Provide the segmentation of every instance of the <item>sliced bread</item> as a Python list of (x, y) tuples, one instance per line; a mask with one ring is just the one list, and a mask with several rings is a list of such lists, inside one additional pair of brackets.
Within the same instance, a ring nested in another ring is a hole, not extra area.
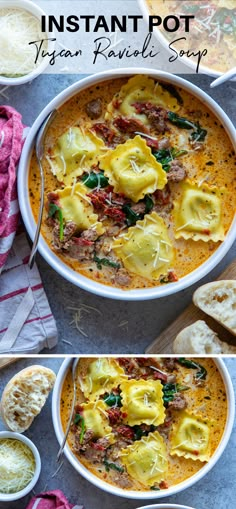
[(194, 304), (207, 314), (212, 317), (227, 329), (234, 335), (236, 335), (236, 280), (223, 280), (221, 281), (212, 282), (202, 286), (196, 290), (193, 296), (193, 300)]
[(199, 354), (203, 355), (208, 354), (236, 354), (236, 346), (231, 346), (224, 342), (220, 341), (216, 333), (211, 330), (206, 323), (202, 320), (198, 320), (189, 326), (183, 329), (177, 336), (174, 341), (173, 346), (173, 352), (177, 354)]
[(56, 376), (52, 370), (39, 365), (34, 365), (24, 369), (16, 374), (7, 384), (2, 394), (1, 403), (1, 417), (6, 426), (12, 431), (21, 433), (28, 429), (34, 419), (40, 412), (43, 407), (50, 392), (55, 382)]

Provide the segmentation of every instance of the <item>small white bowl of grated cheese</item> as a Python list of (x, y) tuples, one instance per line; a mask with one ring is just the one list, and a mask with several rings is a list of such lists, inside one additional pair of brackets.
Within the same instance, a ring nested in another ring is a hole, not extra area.
[(34, 487), (39, 477), (41, 469), (41, 462), (39, 453), (33, 442), (23, 435), (14, 432), (2, 431), (0, 434), (0, 502), (8, 502), (17, 500), (27, 495)]
[[(0, 84), (8, 86), (15, 85), (21, 85), (27, 82), (31, 81), (45, 70), (49, 63), (49, 58), (46, 54), (53, 52), (55, 45), (53, 34), (49, 34), (41, 32), (41, 19), (45, 12), (37, 5), (29, 0), (1, 0), (0, 5)], [(40, 57), (37, 51), (36, 41), (40, 41), (41, 46)]]

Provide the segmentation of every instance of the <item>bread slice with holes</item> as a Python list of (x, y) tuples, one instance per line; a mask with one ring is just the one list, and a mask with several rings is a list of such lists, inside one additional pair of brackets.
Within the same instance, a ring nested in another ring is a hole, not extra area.
[(183, 329), (177, 336), (174, 341), (173, 346), (173, 352), (177, 354), (199, 354), (203, 355), (208, 354), (236, 354), (236, 346), (231, 346), (226, 343), (221, 341), (216, 333), (210, 329), (206, 323), (202, 320), (198, 320), (189, 326)]
[(1, 417), (6, 426), (12, 431), (21, 433), (27, 430), (32, 423), (35, 417), (39, 414), (46, 402), (48, 396), (55, 383), (56, 375), (51, 369), (38, 365), (34, 365), (24, 369), (16, 374), (7, 384), (2, 394), (1, 403)]
[(227, 329), (234, 335), (236, 335), (236, 280), (223, 280), (221, 281), (212, 282), (202, 286), (196, 290), (193, 296), (193, 300), (194, 304), (207, 314), (212, 317)]

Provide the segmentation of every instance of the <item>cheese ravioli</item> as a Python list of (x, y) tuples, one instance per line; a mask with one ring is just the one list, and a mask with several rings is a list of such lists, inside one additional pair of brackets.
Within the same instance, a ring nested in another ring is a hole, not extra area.
[(58, 138), (57, 145), (53, 151), (49, 162), (54, 175), (56, 176), (58, 180), (63, 182), (68, 185), (72, 184), (75, 177), (82, 175), (84, 171), (90, 169), (92, 165), (98, 161), (99, 154), (104, 153), (104, 148), (105, 146), (102, 140), (98, 137), (90, 130), (86, 130), (79, 127), (72, 127)]
[(127, 117), (133, 117), (141, 120), (143, 124), (148, 124), (148, 120), (145, 114), (138, 114), (134, 105), (136, 103), (148, 103), (178, 112), (179, 106), (177, 100), (166, 90), (159, 84), (152, 79), (145, 75), (136, 75), (128, 80), (126, 84), (122, 86), (119, 92), (114, 96), (113, 100), (109, 103), (105, 117), (106, 120), (111, 120), (118, 115), (123, 115)]
[(173, 428), (171, 436), (171, 448), (170, 455), (184, 456), (186, 458), (190, 458), (194, 460), (198, 460), (204, 462), (209, 460), (211, 455), (210, 440), (210, 429), (206, 421), (199, 416), (187, 413), (186, 411), (181, 413), (180, 421)]
[(153, 280), (158, 279), (160, 275), (166, 275), (169, 268), (173, 265), (174, 257), (174, 249), (168, 234), (167, 228), (163, 220), (155, 211), (148, 215), (142, 220), (137, 222), (135, 226), (128, 229), (128, 233), (119, 235), (114, 242), (112, 247), (117, 255), (122, 261), (126, 269), (139, 275)]
[(80, 380), (81, 389), (85, 397), (90, 399), (92, 401), (96, 400), (101, 394), (108, 392), (117, 384), (123, 379), (127, 377), (126, 376), (123, 369), (116, 361), (111, 358), (99, 358), (90, 363), (86, 376), (84, 380)]
[(105, 231), (101, 222), (98, 221), (98, 215), (94, 213), (93, 206), (86, 194), (88, 192), (86, 187), (82, 183), (77, 183), (74, 187), (69, 186), (55, 191), (55, 193), (59, 196), (59, 200), (60, 206), (62, 210), (63, 217), (66, 222), (72, 222), (76, 224), (79, 232), (90, 228), (94, 228), (99, 235), (102, 235)]
[(124, 422), (131, 426), (138, 425), (143, 423), (157, 426), (163, 423), (165, 418), (165, 410), (163, 402), (163, 396), (162, 385), (159, 380), (137, 380), (134, 379), (130, 380), (126, 380), (120, 385), (122, 401), (122, 412), (128, 416), (124, 418)]
[(216, 242), (224, 240), (224, 229), (222, 219), (221, 203), (219, 195), (223, 192), (215, 187), (211, 187), (206, 184), (200, 186), (188, 180), (179, 184), (182, 192), (181, 198), (174, 202), (175, 236), (176, 240), (182, 236), (185, 240), (190, 238), (196, 241), (201, 240), (206, 242), (210, 240)]
[(136, 441), (125, 449), (122, 449), (120, 453), (120, 459), (125, 466), (130, 476), (148, 487), (160, 482), (165, 479), (168, 469), (167, 447), (161, 435), (157, 432), (152, 433), (138, 441)]
[(83, 409), (82, 411), (82, 415), (84, 419), (85, 429), (88, 430), (92, 430), (94, 434), (94, 438), (107, 437), (112, 444), (114, 440), (112, 432), (112, 428), (109, 425), (109, 421), (108, 417), (106, 413), (106, 405), (101, 399), (95, 402), (91, 402), (81, 405)]
[(146, 194), (151, 193), (158, 189), (163, 189), (167, 182), (167, 178), (166, 173), (163, 169), (161, 164), (157, 162), (146, 142), (140, 136), (136, 136), (132, 140), (128, 140), (123, 144), (118, 145), (115, 149), (110, 151), (100, 159), (100, 166), (104, 171), (114, 189), (115, 192), (124, 194), (127, 197), (136, 202), (143, 198)]

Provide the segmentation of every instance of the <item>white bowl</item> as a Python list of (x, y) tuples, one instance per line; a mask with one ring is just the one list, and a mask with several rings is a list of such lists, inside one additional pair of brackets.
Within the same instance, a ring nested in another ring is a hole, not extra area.
[[(0, 76), (0, 85), (12, 86), (19, 85), (26, 83), (31, 81), (44, 71), (48, 65), (49, 62), (46, 56), (39, 65), (31, 72), (25, 75), (20, 76), (15, 78), (11, 77)], [(0, 0), (0, 9), (9, 8), (23, 9), (33, 14), (36, 18), (41, 19), (42, 16), (46, 14), (41, 8), (30, 0)], [(55, 47), (55, 42), (50, 40), (48, 42), (48, 50), (51, 54)], [(50, 37), (46, 32), (43, 37), (53, 39), (55, 34), (50, 33)]]
[[(158, 491), (146, 491), (142, 492), (130, 490), (124, 490), (107, 483), (90, 472), (79, 460), (73, 453), (66, 443), (64, 451), (67, 458), (76, 471), (97, 487), (111, 494), (127, 498), (142, 500), (147, 499), (154, 499), (166, 497), (177, 493), (188, 488), (194, 484), (207, 474), (219, 459), (225, 449), (231, 434), (234, 422), (235, 404), (234, 392), (230, 376), (222, 359), (214, 359), (224, 382), (228, 404), (227, 418), (223, 435), (217, 448), (207, 464), (202, 467), (201, 470), (188, 479), (182, 482), (177, 485), (167, 489)], [(61, 444), (64, 436), (61, 422), (60, 411), (60, 400), (63, 383), (71, 363), (71, 359), (69, 358), (64, 360), (58, 373), (52, 396), (52, 417), (54, 428), (59, 444)]]
[(9, 502), (17, 500), (26, 496), (34, 487), (38, 480), (41, 470), (41, 461), (40, 456), (38, 450), (32, 441), (25, 436), (21, 434), (13, 432), (5, 431), (0, 431), (0, 440), (6, 438), (15, 439), (20, 441), (27, 445), (33, 453), (35, 461), (35, 470), (34, 475), (32, 479), (28, 485), (23, 489), (15, 493), (7, 494), (0, 493), (0, 502)]
[(136, 509), (194, 509), (194, 508), (187, 506), (176, 504), (155, 504), (153, 505), (143, 506)]
[[(236, 144), (235, 129), (232, 123), (224, 112), (213, 99), (200, 89), (189, 82), (179, 77), (160, 71), (154, 71), (149, 69), (137, 68), (131, 70), (129, 69), (122, 69), (99, 73), (84, 79), (72, 85), (62, 92), (46, 106), (34, 123), (31, 129), (24, 146), (18, 170), (18, 194), (21, 211), (26, 228), (32, 240), (35, 234), (36, 224), (32, 212), (30, 204), (28, 184), (28, 180), (30, 160), (34, 144), (35, 136), (42, 123), (51, 111), (60, 107), (73, 96), (79, 92), (95, 84), (111, 79), (138, 74), (143, 74), (148, 75), (155, 79), (162, 79), (172, 84), (183, 88), (206, 104), (224, 126), (236, 151)], [(181, 279), (177, 282), (166, 285), (144, 289), (124, 290), (105, 285), (94, 281), (78, 273), (67, 265), (52, 251), (47, 243), (41, 236), (38, 247), (41, 254), (53, 269), (69, 281), (83, 289), (104, 297), (123, 300), (144, 300), (157, 298), (172, 294), (190, 286), (202, 278), (214, 268), (218, 264), (228, 251), (232, 245), (236, 237), (236, 218), (235, 218), (227, 235), (225, 240), (209, 259), (191, 273)]]
[[(174, 53), (170, 50), (169, 45), (170, 42), (160, 29), (158, 27), (154, 27), (153, 33), (164, 48), (166, 49), (170, 56)], [(215, 77), (219, 77), (224, 73), (202, 64), (200, 64), (199, 69), (199, 73), (206, 74)], [(184, 56), (178, 61), (190, 68), (195, 75), (196, 72), (196, 61), (190, 58)], [(146, 0), (138, 0), (139, 5), (145, 19), (148, 20), (149, 14), (150, 14), (149, 10), (147, 6)], [(173, 33), (173, 39), (179, 37), (178, 32)], [(235, 82), (236, 78), (232, 78)], [(219, 46), (219, 52), (220, 50), (220, 44)]]

